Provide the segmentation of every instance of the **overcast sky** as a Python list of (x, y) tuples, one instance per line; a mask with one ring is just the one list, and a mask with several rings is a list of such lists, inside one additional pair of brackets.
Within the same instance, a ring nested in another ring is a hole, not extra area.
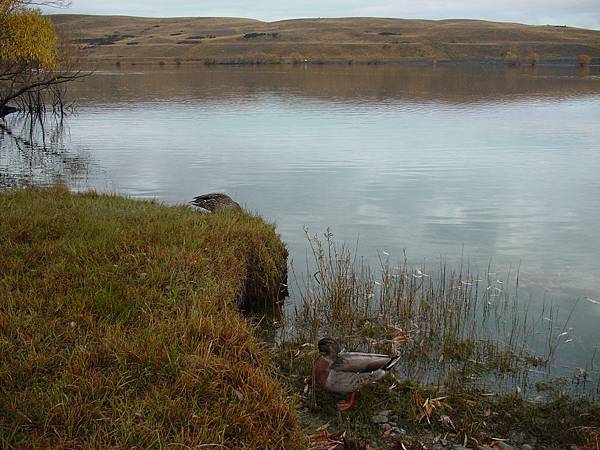
[(183, 16), (220, 16), (252, 18), (269, 21), (289, 18), (310, 17), (354, 17), (361, 16), (434, 19), (455, 18), (470, 18), (538, 24), (557, 24), (600, 29), (600, 0), (483, 0), (459, 0), (455, 1), (437, 0), (167, 0), (72, 0), (72, 5), (68, 12), (75, 13), (164, 17)]

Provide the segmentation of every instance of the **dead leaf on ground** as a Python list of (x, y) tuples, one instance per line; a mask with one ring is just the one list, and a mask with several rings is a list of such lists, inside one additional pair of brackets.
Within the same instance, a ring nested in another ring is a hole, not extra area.
[(437, 409), (446, 409), (452, 411), (454, 410), (448, 403), (444, 401), (448, 397), (439, 397), (432, 399), (428, 398), (424, 401), (418, 393), (415, 396), (415, 401), (418, 407), (421, 411), (421, 413), (417, 415), (417, 419), (419, 422), (424, 418), (426, 418), (428, 423), (431, 423), (430, 420), (432, 413)]

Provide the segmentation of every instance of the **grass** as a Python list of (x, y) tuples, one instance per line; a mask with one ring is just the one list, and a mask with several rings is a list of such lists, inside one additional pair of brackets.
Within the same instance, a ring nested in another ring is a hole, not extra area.
[[(83, 44), (82, 57), (84, 61), (96, 63), (110, 62), (120, 58), (150, 65), (161, 59), (172, 64), (177, 59), (190, 63), (231, 64), (292, 63), (299, 61), (313, 63), (386, 63), (410, 61), (488, 61), (505, 62), (504, 55), (509, 51), (526, 59), (536, 52), (542, 62), (569, 59), (574, 66), (578, 54), (587, 54), (594, 58), (600, 57), (599, 31), (569, 27), (539, 26), (471, 20), (415, 20), (364, 18), (304, 19), (264, 22), (248, 19), (222, 18), (177, 18), (165, 19), (111, 16), (53, 15), (53, 20), (59, 32), (68, 38)], [(192, 38), (205, 36), (201, 45), (195, 45)], [(138, 45), (127, 45), (135, 41)]]
[[(445, 440), (471, 446), (490, 445), (500, 437), (513, 444), (527, 442), (537, 448), (560, 448), (573, 443), (592, 450), (600, 447), (600, 404), (590, 396), (568, 396), (569, 380), (529, 381), (527, 369), (545, 370), (553, 361), (568, 330), (566, 321), (559, 324), (555, 309), (543, 311), (553, 322), (537, 354), (530, 339), (539, 335), (539, 321), (519, 299), (509, 282), (517, 273), (501, 282), (490, 272), (480, 280), (465, 267), (452, 271), (443, 264), (436, 270), (410, 266), (406, 260), (395, 266), (382, 254), (380, 267), (372, 268), (327, 233), (324, 241), (310, 237), (316, 271), (301, 285), (302, 301), (279, 334), (274, 353), (257, 336), (256, 330), (239, 312), (241, 305), (269, 304), (280, 295), (285, 276), (287, 252), (271, 225), (240, 210), (202, 216), (185, 206), (176, 207), (93, 193), (74, 194), (60, 187), (46, 190), (14, 190), (1, 193), (0, 258), (0, 445), (4, 448), (307, 448), (334, 448), (332, 442), (346, 442), (347, 448), (385, 447), (415, 449)], [(317, 353), (314, 343), (323, 334), (331, 334), (352, 349), (400, 353), (403, 357), (402, 370), (360, 392), (355, 408), (341, 414), (335, 406), (336, 396), (314, 385), (311, 372)], [(391, 439), (370, 417), (384, 409), (407, 434)], [(591, 383), (596, 375), (592, 366), (578, 381)]]
[[(291, 313), (277, 343), (277, 362), (302, 404), (304, 422), (320, 438), (318, 430), (328, 423), (331, 433), (357, 438), (357, 442), (421, 449), (420, 442), (432, 443), (435, 437), (442, 436), (452, 442), (474, 446), (491, 445), (495, 438), (504, 438), (519, 446), (517, 434), (522, 434), (529, 444), (550, 448), (572, 444), (587, 445), (596, 450), (600, 431), (600, 404), (593, 394), (600, 386), (600, 374), (581, 370), (577, 384), (586, 387), (576, 392), (569, 383), (545, 376), (553, 366), (562, 344), (569, 338), (568, 323), (571, 314), (559, 314), (555, 308), (545, 307), (537, 314), (518, 298), (518, 271), (499, 281), (489, 267), (486, 276), (478, 277), (465, 266), (452, 270), (442, 262), (438, 268), (410, 266), (406, 259), (394, 266), (386, 255), (381, 255), (379, 267), (374, 268), (359, 258), (353, 249), (336, 243), (328, 231), (323, 239), (308, 235), (314, 259), (306, 272), (314, 275), (298, 282), (297, 291), (301, 293), (300, 305)], [(311, 369), (318, 352), (314, 342), (326, 335), (332, 336), (349, 349), (402, 355), (402, 361), (393, 375), (383, 382), (366, 387), (358, 396), (358, 405), (348, 412), (340, 413), (335, 406), (336, 397), (314, 385)], [(409, 432), (394, 443), (386, 439), (381, 428), (371, 423), (371, 417), (381, 410), (391, 410), (397, 424)], [(531, 379), (531, 373), (543, 373), (539, 379)]]
[(192, 448), (199, 445), (209, 448), (304, 448), (304, 442), (294, 406), (272, 364), (270, 352), (238, 309), (242, 301), (272, 300), (278, 293), (285, 272), (287, 252), (271, 225), (242, 211), (202, 216), (185, 206), (170, 207), (155, 203), (93, 193), (73, 194), (62, 188), (43, 190), (17, 190), (0, 193), (0, 250), (0, 392), (0, 448)]
[[(553, 449), (563, 449), (575, 444), (581, 448), (597, 450), (600, 443), (600, 402), (558, 394), (543, 401), (529, 399), (515, 393), (501, 395), (493, 394), (488, 391), (474, 388), (450, 391), (420, 384), (406, 379), (399, 381), (393, 377), (365, 388), (357, 395), (357, 404), (350, 410), (343, 413), (336, 409), (336, 401), (341, 398), (312, 385), (310, 372), (306, 370), (316, 356), (308, 351), (299, 353), (290, 350), (285, 356), (281, 355), (278, 361), (283, 371), (288, 374), (289, 385), (296, 390), (301, 406), (301, 417), (311, 437), (322, 438), (324, 428), (331, 437), (343, 436), (359, 448), (399, 448), (416, 449), (431, 448), (442, 439), (451, 443), (476, 448), (502, 440), (516, 447), (526, 443), (536, 448)], [(403, 436), (393, 439), (386, 437), (384, 429), (372, 423), (372, 417), (383, 410), (388, 411), (396, 424), (406, 432)], [(540, 393), (546, 393), (545, 387), (539, 386)], [(433, 407), (428, 413), (426, 402)]]

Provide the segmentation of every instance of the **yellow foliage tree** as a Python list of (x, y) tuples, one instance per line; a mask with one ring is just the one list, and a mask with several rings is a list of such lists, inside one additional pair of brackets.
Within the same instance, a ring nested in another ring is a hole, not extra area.
[(15, 110), (7, 104), (12, 101), (24, 109), (39, 108), (44, 104), (43, 94), (49, 93), (56, 98), (62, 91), (56, 87), (77, 77), (65, 69), (60, 49), (60, 41), (49, 18), (42, 15), (37, 6), (47, 4), (62, 6), (61, 1), (38, 2), (34, 0), (0, 0), (0, 117)]
[(20, 8), (9, 13), (0, 12), (0, 28), (1, 32), (0, 49), (0, 60), (4, 64), (20, 64), (24, 63), (52, 69), (56, 67), (57, 53), (59, 41), (52, 24), (48, 18), (41, 15), (38, 11)]

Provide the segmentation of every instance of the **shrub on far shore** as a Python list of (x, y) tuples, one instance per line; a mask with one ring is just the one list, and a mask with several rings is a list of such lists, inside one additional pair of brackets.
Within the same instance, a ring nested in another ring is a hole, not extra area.
[(590, 65), (592, 59), (589, 55), (585, 54), (582, 54), (577, 57), (577, 60), (580, 67), (586, 67)]
[(520, 64), (520, 59), (519, 55), (515, 52), (514, 52), (510, 50), (504, 54), (504, 57), (506, 61), (509, 66), (519, 66)]
[(538, 65), (540, 60), (540, 56), (539, 54), (535, 52), (531, 52), (526, 59), (526, 63), (532, 67), (534, 67)]

